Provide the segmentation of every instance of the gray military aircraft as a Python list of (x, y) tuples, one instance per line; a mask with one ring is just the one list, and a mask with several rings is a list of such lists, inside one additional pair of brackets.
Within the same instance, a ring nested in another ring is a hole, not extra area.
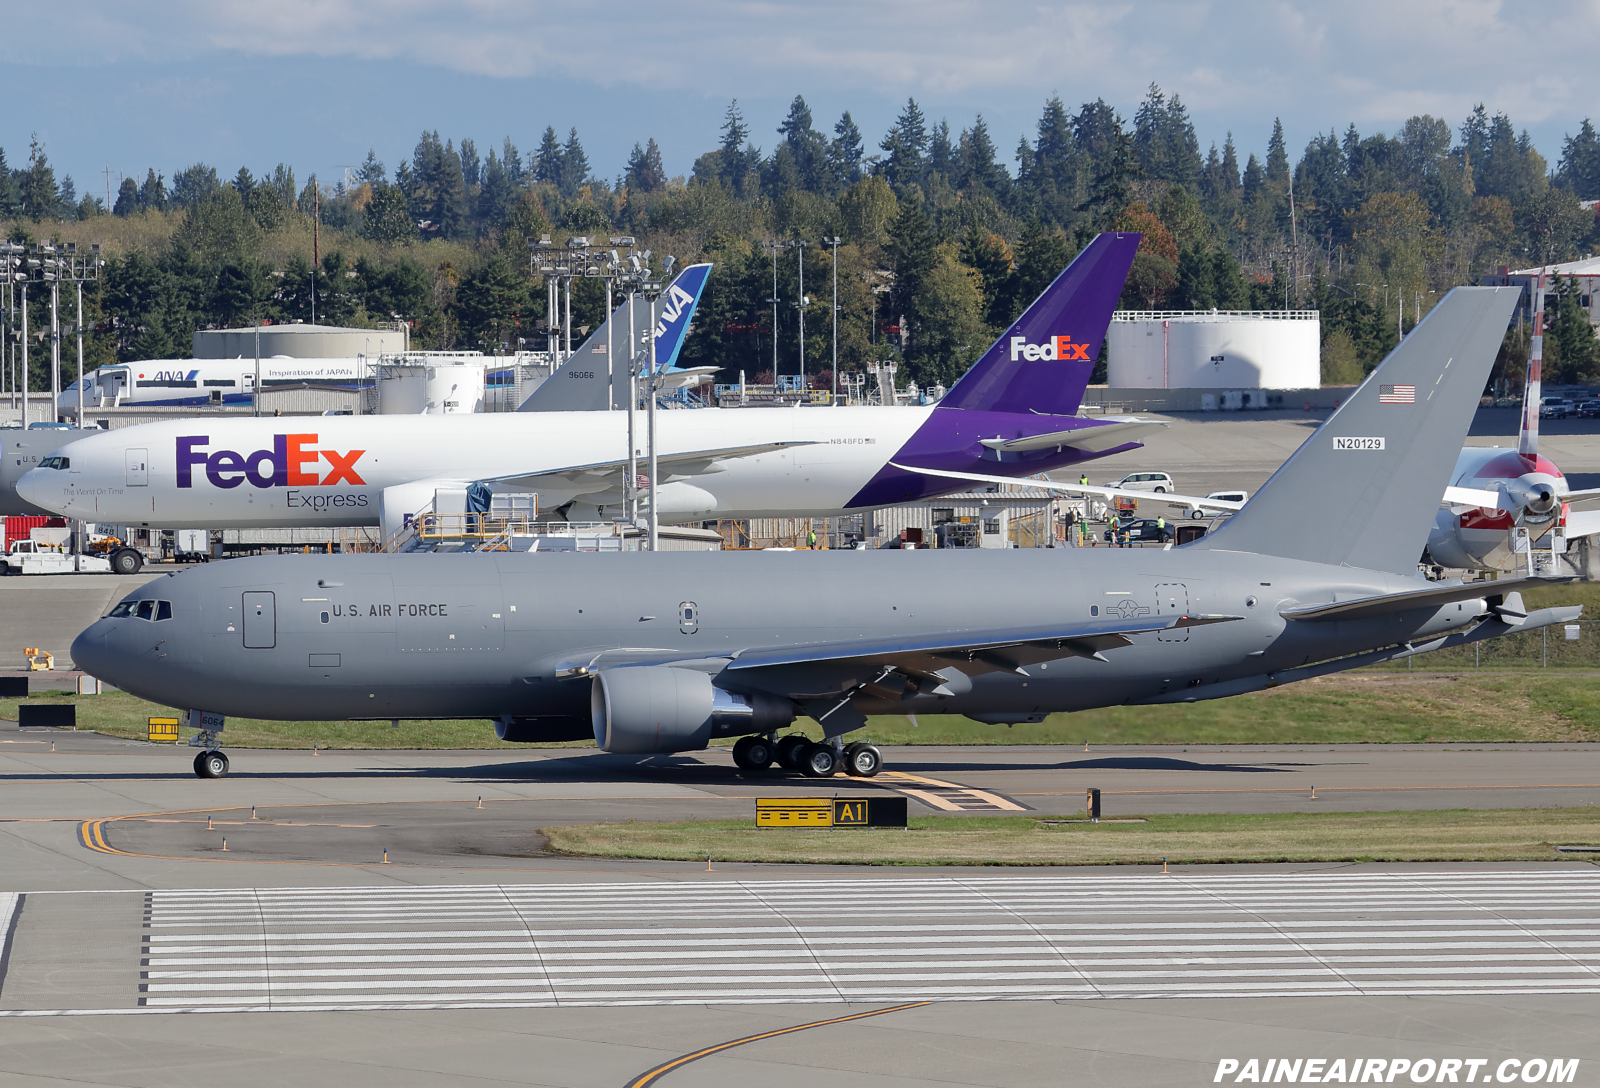
[[(1234, 518), (1198, 541), (1168, 549), (581, 554), (557, 553), (380, 554), (239, 559), (190, 570), (143, 585), (75, 640), (72, 657), (85, 671), (153, 701), (191, 709), (198, 775), (226, 774), (220, 741), (227, 714), (286, 720), (490, 718), (502, 739), (527, 742), (592, 736), (609, 753), (664, 753), (704, 749), (712, 738), (739, 736), (733, 758), (746, 770), (778, 762), (812, 776), (876, 774), (882, 757), (871, 744), (842, 742), (876, 713), (956, 712), (986, 723), (1034, 722), (1055, 711), (1218, 698), (1575, 619), (1581, 607), (1526, 611), (1519, 591), (1536, 580), (1435, 584), (1418, 574), (1418, 556), (1518, 295), (1512, 288), (1462, 288), (1451, 292)], [(827, 741), (776, 735), (801, 714), (821, 722)]]

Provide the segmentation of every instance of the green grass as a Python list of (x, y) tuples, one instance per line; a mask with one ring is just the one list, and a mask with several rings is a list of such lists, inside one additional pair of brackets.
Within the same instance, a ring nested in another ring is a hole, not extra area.
[[(1115, 707), (1051, 716), (1045, 722), (1012, 727), (984, 725), (956, 715), (888, 716), (874, 718), (858, 736), (886, 744), (939, 745), (1033, 744), (1456, 743), (1600, 741), (1600, 673), (1465, 669), (1446, 672), (1364, 670), (1227, 699), (1151, 707)], [(327, 747), (368, 749), (523, 748), (498, 741), (488, 721), (402, 721), (398, 730), (383, 722), (281, 722), (230, 718), (226, 734), (229, 747), (292, 748)], [(115, 736), (144, 739), (146, 716), (177, 713), (120, 692), (101, 695), (40, 694), (33, 701), (71, 700), (77, 704), (79, 725)], [(0, 700), (0, 718), (15, 719), (17, 700)], [(807, 719), (796, 730), (820, 739), (821, 730)], [(584, 748), (593, 742), (577, 741), (551, 746)]]
[(902, 865), (1072, 865), (1262, 862), (1479, 861), (1582, 859), (1593, 855), (1558, 855), (1553, 845), (1600, 845), (1600, 808), (1246, 815), (1229, 814), (1150, 816), (1145, 823), (1052, 824), (1030, 817), (915, 817), (907, 830), (858, 829), (840, 830), (755, 829), (754, 820), (568, 825), (540, 829), (554, 851), (576, 856), (699, 861), (709, 856), (720, 861)]

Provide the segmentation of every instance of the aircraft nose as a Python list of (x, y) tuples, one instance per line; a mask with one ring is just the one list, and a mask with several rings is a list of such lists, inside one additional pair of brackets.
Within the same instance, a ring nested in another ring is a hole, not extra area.
[(109, 621), (102, 619), (89, 626), (74, 639), (70, 651), (72, 662), (76, 668), (97, 678), (121, 687), (114, 662), (115, 658), (108, 645), (112, 625)]
[(41, 477), (44, 471), (40, 469), (30, 469), (17, 480), (15, 487), (19, 496), (26, 501), (38, 505), (42, 505), (43, 490)]

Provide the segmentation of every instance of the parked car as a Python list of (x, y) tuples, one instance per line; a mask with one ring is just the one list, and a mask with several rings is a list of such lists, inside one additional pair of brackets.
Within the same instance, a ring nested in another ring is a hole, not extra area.
[[(1159, 526), (1155, 519), (1142, 519), (1131, 522), (1123, 522), (1122, 534), (1130, 541), (1143, 541), (1159, 543), (1165, 543), (1173, 538), (1173, 526), (1169, 525), (1164, 527)], [(1112, 542), (1114, 538), (1112, 530), (1108, 527), (1104, 534), (1104, 539), (1108, 542)]]
[(1127, 490), (1146, 491), (1157, 493), (1177, 492), (1177, 486), (1169, 474), (1161, 472), (1141, 472), (1130, 474), (1117, 481), (1108, 482), (1105, 486)]
[(1600, 399), (1590, 399), (1578, 402), (1576, 414), (1581, 418), (1600, 418)]
[(1561, 397), (1552, 397), (1542, 398), (1539, 412), (1540, 418), (1556, 418), (1563, 419), (1573, 412), (1574, 408), (1572, 402)]

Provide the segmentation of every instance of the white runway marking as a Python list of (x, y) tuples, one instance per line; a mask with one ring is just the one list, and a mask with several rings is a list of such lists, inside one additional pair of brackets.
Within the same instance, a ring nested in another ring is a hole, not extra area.
[(455, 1007), (1081, 998), (1600, 993), (1600, 872), (1484, 872), (1267, 876), (959, 877), (532, 886), (177, 891), (149, 893), (139, 1004), (147, 1010), (434, 1008)]

